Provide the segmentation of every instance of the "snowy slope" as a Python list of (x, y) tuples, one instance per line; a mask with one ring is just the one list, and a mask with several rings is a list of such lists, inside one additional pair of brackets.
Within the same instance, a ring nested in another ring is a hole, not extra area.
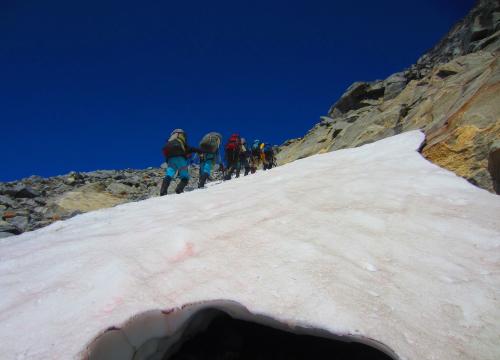
[[(190, 303), (222, 299), (237, 302), (254, 314), (267, 315), (286, 324), (324, 329), (337, 335), (350, 335), (366, 341), (380, 342), (404, 359), (500, 359), (500, 198), (473, 186), (457, 176), (426, 161), (416, 151), (423, 139), (421, 132), (410, 132), (361, 147), (310, 157), (275, 169), (199, 191), (127, 204), (78, 216), (33, 232), (0, 240), (0, 346), (2, 359), (68, 359), (86, 356), (87, 347), (96, 336), (111, 326), (121, 327), (131, 316), (155, 309), (171, 309)], [(125, 340), (136, 347), (152, 336), (143, 326), (139, 338)]]

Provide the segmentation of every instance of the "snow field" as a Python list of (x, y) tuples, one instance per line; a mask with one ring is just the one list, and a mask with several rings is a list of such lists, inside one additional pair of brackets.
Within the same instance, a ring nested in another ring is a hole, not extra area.
[[(284, 166), (198, 191), (146, 200), (84, 214), (33, 232), (0, 240), (0, 346), (6, 359), (62, 359), (79, 358), (94, 350), (92, 340), (111, 326), (122, 327), (134, 315), (216, 300), (234, 302), (256, 315), (268, 317), (287, 325), (323, 329), (337, 336), (348, 336), (384, 344), (402, 359), (500, 359), (500, 201), (498, 197), (476, 188), (457, 176), (426, 161), (416, 152), (424, 138), (420, 132), (409, 132), (362, 147), (309, 157)], [(147, 340), (130, 335), (125, 341), (131, 345), (130, 356), (137, 356)]]

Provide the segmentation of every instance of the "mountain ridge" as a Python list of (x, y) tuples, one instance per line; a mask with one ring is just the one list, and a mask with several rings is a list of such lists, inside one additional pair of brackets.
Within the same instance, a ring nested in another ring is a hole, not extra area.
[(422, 150), (427, 159), (456, 173), (474, 184), (491, 192), (500, 192), (500, 165), (498, 159), (496, 140), (500, 139), (500, 95), (498, 54), (500, 47), (500, 6), (498, 0), (479, 0), (471, 11), (448, 32), (436, 45), (418, 59), (416, 63), (405, 70), (393, 74), (384, 80), (353, 83), (340, 98), (304, 137), (283, 142), (278, 155), (278, 162), (282, 164), (318, 153), (358, 146), (409, 130), (422, 129), (428, 138)]

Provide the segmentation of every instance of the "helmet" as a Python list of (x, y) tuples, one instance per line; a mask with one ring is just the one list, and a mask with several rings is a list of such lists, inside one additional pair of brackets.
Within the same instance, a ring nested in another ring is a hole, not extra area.
[(172, 131), (171, 136), (177, 133), (185, 134), (185, 131), (182, 129), (176, 129)]
[(246, 142), (245, 138), (241, 138), (241, 142), (242, 144), (246, 144)]

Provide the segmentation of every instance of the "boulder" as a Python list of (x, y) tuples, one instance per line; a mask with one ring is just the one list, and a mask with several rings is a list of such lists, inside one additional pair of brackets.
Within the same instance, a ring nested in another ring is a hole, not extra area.
[(64, 182), (65, 182), (65, 184), (72, 186), (85, 183), (84, 182), (84, 176), (77, 172), (73, 171), (69, 173)]
[(131, 186), (139, 186), (143, 181), (140, 177), (136, 175), (132, 175), (125, 178), (122, 182), (123, 184)]
[(383, 97), (385, 90), (383, 82), (368, 83), (366, 82), (354, 82), (347, 90), (332, 108), (329, 112), (329, 117), (333, 118), (337, 117), (332, 113), (335, 109), (339, 111), (343, 114), (352, 110), (356, 110), (372, 104), (369, 100), (377, 100)]
[(13, 218), (18, 214), (14, 211), (4, 211), (2, 215), (2, 217), (4, 220)]
[(45, 199), (40, 198), (36, 198), (35, 201), (36, 204), (38, 205), (42, 205), (42, 206), (46, 205), (46, 203)]
[(34, 200), (35, 199), (23, 199), (20, 204), (23, 207), (27, 207), (31, 208), (35, 207), (39, 205), (39, 202)]
[(37, 191), (32, 188), (33, 187), (22, 185), (24, 184), (18, 184), (13, 188), (6, 190), (5, 193), (16, 198), (33, 198), (41, 196), (41, 194)]
[(25, 216), (16, 216), (12, 218), (7, 221), (14, 226), (21, 232), (23, 232), (27, 230), (29, 223), (29, 217)]
[(6, 221), (2, 220), (0, 220), (0, 232), (5, 232), (13, 234), (17, 234), (16, 235), (21, 233), (17, 227), (12, 224)]
[(5, 205), (9, 207), (15, 207), (16, 205), (16, 201), (9, 197), (4, 195), (0, 195), (0, 203), (1, 205)]

